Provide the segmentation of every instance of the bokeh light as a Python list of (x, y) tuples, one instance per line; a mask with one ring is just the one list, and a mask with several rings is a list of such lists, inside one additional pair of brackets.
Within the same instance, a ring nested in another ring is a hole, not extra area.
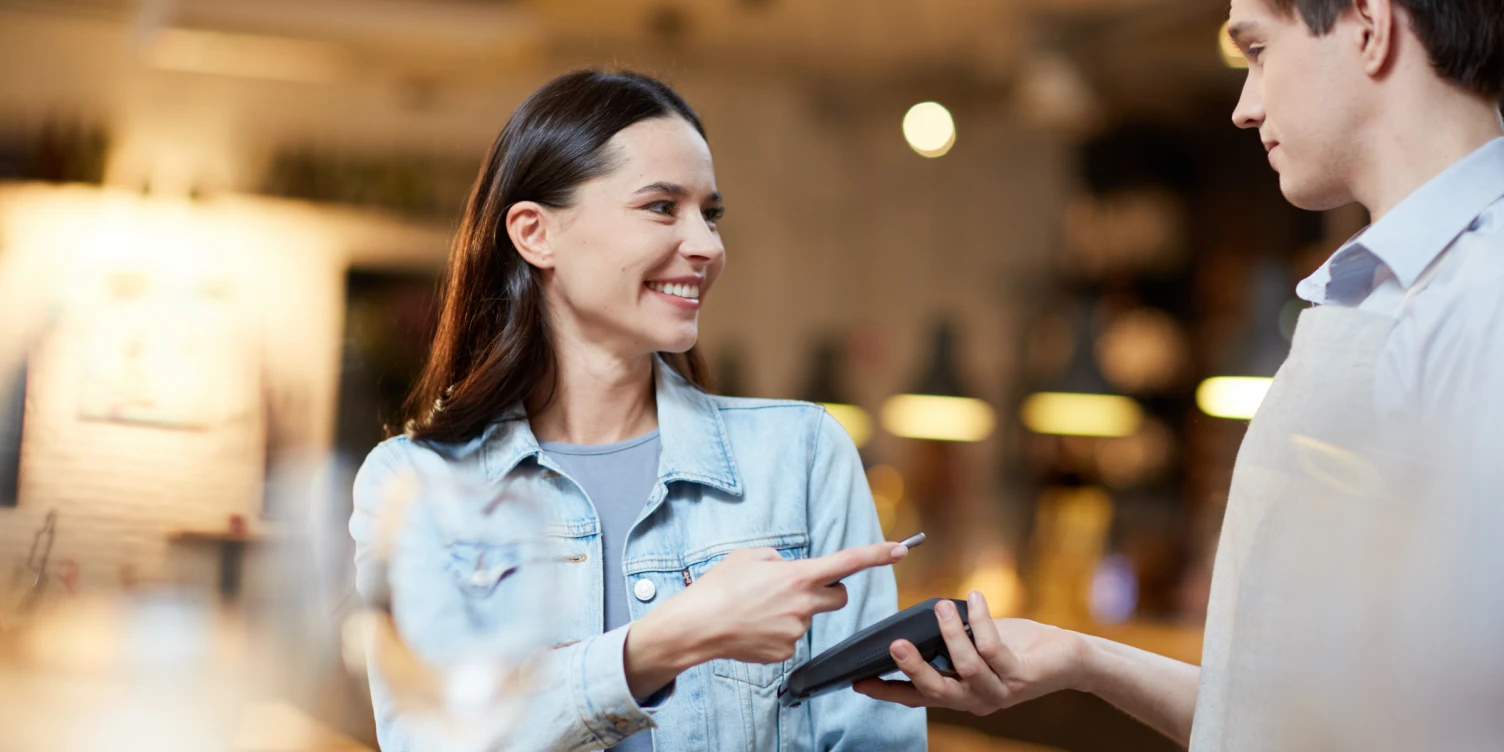
[(910, 147), (917, 153), (928, 158), (935, 158), (945, 155), (954, 145), (956, 138), (956, 128), (950, 112), (943, 106), (935, 102), (922, 102), (911, 107), (903, 119), (903, 133)]

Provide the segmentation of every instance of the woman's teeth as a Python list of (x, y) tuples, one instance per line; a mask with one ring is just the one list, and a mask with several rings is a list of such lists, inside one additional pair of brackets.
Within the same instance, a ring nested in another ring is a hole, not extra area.
[(680, 284), (665, 284), (649, 282), (648, 284), (649, 288), (660, 293), (688, 299), (698, 299), (700, 296), (700, 288), (698, 285)]

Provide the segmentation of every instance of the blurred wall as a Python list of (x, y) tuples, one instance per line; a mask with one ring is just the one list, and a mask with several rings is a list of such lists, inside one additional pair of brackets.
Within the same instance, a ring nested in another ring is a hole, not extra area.
[[(702, 346), (712, 360), (734, 348), (746, 366), (746, 391), (759, 396), (799, 396), (810, 369), (810, 347), (817, 336), (867, 333), (876, 353), (849, 377), (850, 399), (874, 410), (885, 396), (910, 389), (929, 357), (929, 330), (942, 315), (958, 322), (963, 375), (975, 393), (1001, 407), (1000, 423), (1009, 424), (1017, 331), (1053, 253), (1062, 203), (1075, 182), (1070, 142), (1014, 121), (1004, 103), (964, 87), (942, 90), (958, 124), (957, 145), (942, 159), (923, 159), (905, 145), (898, 125), (910, 104), (937, 96), (935, 88), (723, 66), (697, 68), (654, 57), (637, 66), (677, 85), (705, 120), (729, 212), (723, 227), (730, 263), (703, 317)], [(414, 78), (387, 74), (395, 63), (339, 84), (296, 83), (155, 69), (141, 62), (129, 24), (92, 17), (9, 14), (0, 26), (0, 119), (24, 126), (56, 115), (104, 125), (113, 138), (104, 183), (159, 201), (215, 208), (261, 188), (272, 154), (293, 147), (360, 155), (419, 153), (478, 161), (515, 103), (552, 74), (583, 63), (634, 65), (602, 51), (505, 71), (445, 69)], [(68, 385), (78, 368), (64, 346), (47, 343), (39, 357), (21, 506), (0, 529), (0, 560), (10, 559), (48, 506), (70, 505), (77, 537), (59, 536), (59, 557), (98, 552), (113, 563), (96, 568), (102, 578), (126, 562), (143, 572), (167, 575), (165, 532), (178, 526), (221, 525), (229, 513), (255, 514), (266, 439), (265, 417), (248, 403), (213, 428), (193, 432), (80, 423)], [(259, 378), (296, 386), (300, 442), (326, 448), (335, 390), (342, 274), (348, 266), (439, 269), (453, 217), (433, 222), (357, 217), (344, 225), (366, 227), (331, 240), (314, 227), (339, 210), (302, 207), (221, 215), (238, 236), (231, 250), (208, 242), (201, 257), (236, 264), (234, 295), (257, 303), (241, 323), (280, 344), (256, 352), (278, 376), (240, 374), (214, 387), (251, 395)], [(999, 505), (999, 438), (960, 448), (963, 493), (981, 510)], [(12, 284), (47, 286), (78, 277), (77, 269), (26, 269)], [(879, 434), (868, 455), (897, 462), (910, 451), (905, 441)], [(52, 253), (7, 239), (2, 255)], [(83, 225), (93, 210), (78, 206)]]

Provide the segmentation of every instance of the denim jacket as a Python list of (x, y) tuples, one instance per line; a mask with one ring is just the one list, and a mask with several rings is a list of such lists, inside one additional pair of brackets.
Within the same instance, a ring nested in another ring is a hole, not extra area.
[[(788, 671), (858, 630), (896, 612), (896, 587), (891, 569), (870, 570), (845, 579), (850, 603), (840, 611), (816, 616), (790, 661), (767, 665), (716, 659), (683, 672), (668, 688), (640, 704), (628, 690), (622, 657), (628, 625), (605, 633), (602, 587), (625, 587), (634, 621), (682, 590), (735, 549), (770, 546), (788, 559), (818, 556), (883, 539), (856, 449), (840, 425), (816, 404), (709, 396), (659, 361), (654, 364), (661, 449), (657, 483), (626, 540), (620, 578), (613, 562), (603, 562), (598, 516), (586, 494), (542, 453), (524, 416), (518, 409), (464, 444), (423, 444), (396, 436), (375, 448), (357, 474), (351, 532), (356, 541), (357, 584), (365, 595), (378, 586), (372, 545), (377, 520), (395, 479), (406, 477), (424, 521), (405, 538), (420, 563), (393, 580), (393, 609), (400, 634), (420, 652), (441, 652), (461, 624), (493, 624), (538, 606), (495, 586), (502, 548), (515, 533), (487, 518), (514, 493), (536, 498), (556, 588), (555, 617), (546, 621), (548, 649), (527, 720), (503, 743), (504, 749), (573, 751), (606, 749), (634, 733), (651, 733), (655, 750), (921, 750), (925, 748), (925, 711), (878, 702), (847, 690), (819, 697), (797, 708), (781, 708), (775, 692)], [(381, 746), (388, 752), (426, 748), (397, 712), (382, 676), (370, 677)]]

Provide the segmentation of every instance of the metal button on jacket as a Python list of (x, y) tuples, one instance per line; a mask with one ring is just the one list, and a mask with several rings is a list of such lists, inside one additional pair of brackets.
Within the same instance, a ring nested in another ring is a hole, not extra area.
[(636, 598), (640, 601), (646, 602), (652, 600), (656, 594), (656, 587), (650, 580), (644, 579), (638, 579), (633, 586), (633, 592)]

